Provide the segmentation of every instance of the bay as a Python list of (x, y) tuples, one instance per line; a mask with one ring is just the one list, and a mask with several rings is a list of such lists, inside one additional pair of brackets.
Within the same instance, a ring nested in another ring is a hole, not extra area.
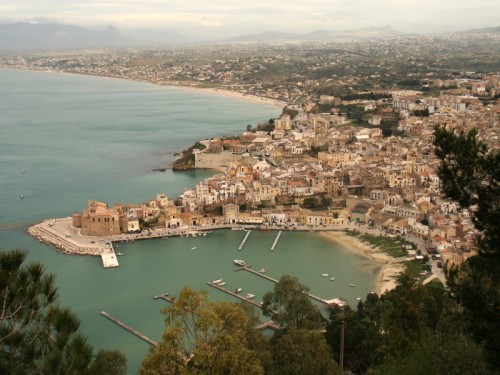
[[(121, 246), (120, 268), (108, 270), (102, 268), (100, 258), (62, 255), (26, 234), (25, 227), (44, 218), (66, 216), (85, 207), (89, 198), (112, 204), (146, 201), (160, 191), (175, 199), (183, 190), (212, 175), (212, 171), (171, 172), (152, 172), (155, 168), (168, 166), (174, 159), (173, 155), (201, 138), (233, 134), (243, 131), (247, 126), (280, 115), (280, 109), (273, 106), (184, 89), (95, 77), (26, 71), (0, 71), (0, 198), (0, 249), (25, 248), (29, 259), (43, 262), (48, 270), (56, 275), (61, 304), (72, 308), (81, 318), (83, 331), (95, 348), (117, 348), (125, 353), (129, 361), (128, 371), (133, 374), (148, 351), (148, 345), (101, 316), (100, 311), (106, 311), (154, 340), (161, 338), (163, 321), (160, 311), (167, 302), (151, 298), (166, 291), (175, 296), (186, 284), (197, 289), (207, 289), (212, 299), (235, 301), (232, 297), (209, 287), (206, 281), (223, 278), (230, 289), (240, 287), (256, 296), (257, 303), (273, 287), (273, 283), (244, 271), (234, 272), (233, 258), (244, 259), (256, 269), (267, 267), (269, 276), (277, 278), (286, 273), (294, 275), (311, 288), (310, 292), (323, 298), (345, 297), (355, 306), (357, 296), (364, 297), (373, 287), (379, 266), (310, 233), (284, 232), (274, 252), (269, 250), (277, 233), (252, 231), (242, 251), (237, 250), (246, 232), (232, 231), (216, 231), (205, 237), (139, 241)], [(334, 282), (322, 276), (323, 272), (337, 278)], [(356, 288), (348, 288), (348, 283), (356, 284)]]

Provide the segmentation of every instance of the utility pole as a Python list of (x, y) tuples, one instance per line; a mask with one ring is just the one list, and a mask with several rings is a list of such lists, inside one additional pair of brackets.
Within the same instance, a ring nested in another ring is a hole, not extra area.
[(340, 370), (340, 374), (343, 374), (343, 365), (344, 347), (344, 331), (346, 322), (345, 321), (341, 321), (341, 325), (340, 350), (340, 364), (339, 362)]

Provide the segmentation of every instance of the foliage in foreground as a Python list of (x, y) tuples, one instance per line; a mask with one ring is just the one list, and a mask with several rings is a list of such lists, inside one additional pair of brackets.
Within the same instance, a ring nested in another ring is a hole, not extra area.
[(18, 249), (0, 253), (0, 374), (95, 374), (94, 369), (109, 368), (108, 364), (102, 362), (112, 360), (115, 365), (110, 371), (99, 372), (102, 374), (117, 375), (125, 374), (126, 358), (119, 352), (110, 352), (100, 351), (94, 359), (92, 348), (87, 342), (85, 337), (78, 331), (80, 323), (78, 317), (67, 308), (62, 308), (57, 305), (57, 291), (52, 274), (47, 273), (40, 263), (23, 264), (27, 253)]
[(435, 131), (435, 153), (442, 162), (438, 171), (445, 196), (458, 202), (459, 206), (470, 210), (476, 228), (481, 232), (478, 243), (479, 256), (470, 258), (458, 269), (450, 269), (448, 275), (449, 285), (463, 309), (462, 315), (468, 324), (470, 331), (477, 342), (483, 345), (490, 363), (500, 370), (500, 334), (500, 264), (500, 150), (489, 150), (486, 144), (478, 140), (478, 133), (474, 130), (457, 134), (443, 127), (438, 127)]

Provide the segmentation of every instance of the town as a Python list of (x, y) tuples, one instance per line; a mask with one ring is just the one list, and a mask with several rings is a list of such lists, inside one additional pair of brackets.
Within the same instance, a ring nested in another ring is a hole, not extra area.
[[(284, 108), (280, 117), (251, 126), (237, 136), (199, 140), (172, 164), (175, 171), (196, 168), (222, 171), (185, 192), (177, 198), (160, 194), (144, 203), (108, 206), (91, 200), (87, 208), (72, 217), (72, 228), (80, 228), (83, 236), (99, 236), (114, 240), (127, 235), (132, 238), (178, 235), (187, 231), (240, 226), (250, 228), (292, 230), (372, 230), (376, 233), (411, 238), (423, 253), (438, 253), (444, 260), (438, 264), (453, 267), (475, 253), (477, 232), (473, 225), (470, 213), (442, 196), (436, 168), (439, 164), (433, 149), (434, 129), (440, 126), (460, 132), (476, 129), (480, 140), (493, 149), (499, 149), (500, 95), (500, 74), (481, 71), (498, 72), (498, 52), (494, 47), (485, 51), (483, 46), (496, 42), (499, 35), (486, 33), (428, 37), (406, 37), (383, 40), (279, 45), (252, 45), (240, 44), (164, 50), (135, 50), (32, 54), (4, 54), (0, 59), (0, 67), (86, 74), (208, 89), (268, 101)], [(71, 250), (97, 255), (102, 249), (70, 246)]]
[[(175, 200), (161, 193), (144, 203), (108, 206), (104, 203), (91, 201), (86, 209), (73, 215), (72, 227), (81, 229), (81, 235), (119, 239), (121, 234), (136, 234), (134, 238), (186, 234), (191, 231), (242, 226), (248, 228), (291, 230), (352, 230), (358, 228), (374, 229), (379, 234), (407, 237), (421, 242), (423, 251), (439, 254), (444, 264), (450, 267), (475, 254), (477, 231), (473, 225), (468, 211), (459, 209), (457, 204), (442, 197), (439, 178), (436, 172), (438, 161), (434, 155), (432, 142), (435, 126), (444, 126), (460, 131), (477, 130), (479, 138), (493, 149), (499, 149), (500, 103), (483, 104), (480, 97), (500, 92), (500, 75), (485, 75), (480, 79), (460, 81), (460, 87), (432, 96), (413, 90), (388, 91), (379, 99), (342, 100), (338, 97), (323, 95), (303, 105), (287, 105), (279, 118), (273, 119), (261, 130), (250, 127), (238, 136), (198, 141), (188, 156), (194, 159), (194, 168), (213, 169), (223, 171), (189, 189)], [(346, 104), (359, 108), (367, 123), (360, 123), (342, 111)], [(389, 135), (379, 125), (387, 117), (399, 119)]]

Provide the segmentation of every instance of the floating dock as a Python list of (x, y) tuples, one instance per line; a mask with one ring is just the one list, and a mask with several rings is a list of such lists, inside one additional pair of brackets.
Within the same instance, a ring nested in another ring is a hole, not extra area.
[[(234, 269), (234, 271), (246, 270), (247, 271), (270, 281), (274, 283), (278, 283), (280, 281), (260, 272), (251, 269), (249, 265), (247, 265), (247, 266)], [(325, 300), (317, 296), (313, 295), (309, 293), (303, 293), (305, 294), (310, 298), (322, 303), (327, 304), (328, 304)]]
[(255, 326), (255, 329), (260, 330), (262, 330), (268, 328), (275, 330), (280, 330), (281, 328), (281, 327), (271, 320), (269, 321), (267, 321), (259, 325)]
[(168, 292), (166, 293), (154, 296), (153, 299), (163, 299), (168, 302), (173, 303), (175, 302), (169, 297), (168, 298), (169, 293)]
[(246, 298), (238, 294), (210, 282), (207, 284), (221, 291), (240, 299), (257, 307), (261, 308), (261, 305), (252, 300)]
[(273, 251), (274, 251), (275, 248), (277, 244), (282, 233), (282, 231), (279, 231), (270, 250)]
[(251, 232), (251, 230), (248, 230), (238, 249), (240, 251), (241, 251), (243, 247), (245, 244), (245, 243)]
[(99, 312), (104, 316), (112, 321), (121, 327), (135, 335), (145, 341), (154, 346), (158, 346), (158, 343), (130, 327), (115, 317), (104, 311)]
[(247, 271), (275, 283), (278, 283), (278, 280), (275, 279), (262, 273), (251, 269), (249, 265), (247, 265), (247, 266), (234, 269), (234, 271), (246, 270)]

